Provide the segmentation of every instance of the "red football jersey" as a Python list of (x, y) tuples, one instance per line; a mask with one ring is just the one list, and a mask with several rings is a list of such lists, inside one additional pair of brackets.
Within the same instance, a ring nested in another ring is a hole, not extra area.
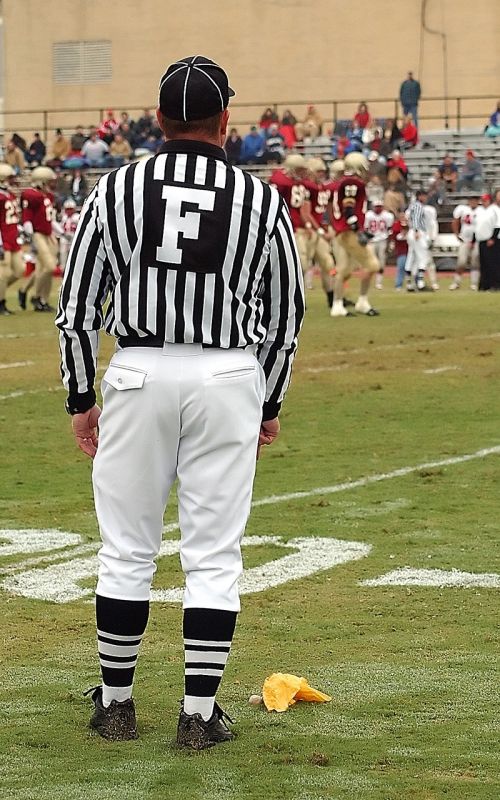
[(35, 188), (29, 188), (21, 193), (22, 209), (22, 219), (23, 223), (31, 221), (34, 231), (48, 236), (52, 235), (52, 222), (55, 216), (54, 207), (54, 197), (52, 193)]
[(312, 183), (309, 189), (309, 197), (311, 204), (311, 213), (316, 222), (320, 227), (325, 223), (325, 216), (332, 193), (331, 184), (329, 183), (317, 184)]
[(367, 207), (365, 184), (363, 180), (357, 176), (353, 175), (345, 175), (335, 183), (333, 194), (333, 216), (332, 223), (336, 232), (340, 233), (351, 229), (347, 222), (345, 215), (345, 209), (349, 207), (352, 215), (357, 217), (359, 230), (363, 230), (364, 224), (364, 219)]
[(280, 170), (276, 170), (271, 176), (269, 180), (270, 184), (275, 186), (279, 193), (283, 198), (288, 207), (294, 231), (305, 226), (301, 216), (300, 212), (305, 200), (309, 199), (310, 189), (314, 188), (314, 184), (305, 179), (292, 178)]
[(18, 228), (18, 224), (20, 221), (19, 209), (16, 197), (13, 193), (6, 189), (0, 189), (0, 232), (4, 250), (14, 252), (20, 251), (20, 246), (17, 241), (19, 233)]

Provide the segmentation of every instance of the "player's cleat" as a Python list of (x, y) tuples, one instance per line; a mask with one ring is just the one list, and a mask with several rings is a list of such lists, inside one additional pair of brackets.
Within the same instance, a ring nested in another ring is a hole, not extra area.
[(355, 306), (355, 303), (349, 299), (345, 298), (343, 299), (343, 303), (346, 308), (353, 307)]
[(91, 692), (93, 693), (91, 698), (95, 705), (95, 709), (90, 721), (89, 726), (105, 739), (113, 741), (121, 741), (134, 740), (138, 738), (134, 701), (131, 698), (122, 702), (112, 701), (108, 707), (104, 707), (102, 700), (102, 685), (91, 689), (84, 693), (85, 697)]
[(473, 284), (471, 285), (470, 286), (470, 290), (473, 291), (477, 292), (478, 290), (478, 286)]
[(378, 312), (372, 313), (374, 311), (366, 297), (362, 296), (364, 297), (359, 297), (355, 305), (355, 309), (354, 310), (358, 313), (370, 316), (378, 315)]
[(232, 741), (236, 735), (230, 731), (225, 720), (232, 724), (234, 723), (216, 702), (212, 716), (207, 722), (199, 713), (187, 715), (181, 707), (177, 730), (177, 742), (178, 746), (198, 751), (209, 748), (223, 742)]
[(18, 290), (18, 301), (19, 305), (22, 310), (26, 310), (27, 291)]
[(1, 300), (3, 301), (0, 301), (0, 315), (7, 316), (13, 315), (15, 313), (13, 312), (7, 308), (5, 300)]
[(460, 283), (454, 281), (450, 284), (449, 289), (449, 290), (454, 291), (460, 289)]
[(375, 316), (379, 316), (380, 314), (380, 312), (375, 309), (373, 307), (368, 310), (370, 311), (365, 312), (365, 316), (373, 317)]
[(52, 306), (47, 303), (39, 298), (35, 298), (35, 303), (33, 299), (32, 300), (33, 305), (36, 312), (53, 312), (56, 310)]
[(345, 317), (350, 315), (350, 314), (343, 304), (342, 300), (335, 300), (331, 308), (330, 313), (330, 317)]
[(432, 286), (432, 290), (435, 291), (439, 291), (440, 287), (438, 283), (433, 283)]

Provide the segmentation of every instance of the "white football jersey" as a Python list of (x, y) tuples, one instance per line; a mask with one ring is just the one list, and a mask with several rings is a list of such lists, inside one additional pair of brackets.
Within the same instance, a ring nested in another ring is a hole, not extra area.
[(437, 237), (439, 232), (439, 228), (436, 209), (434, 206), (425, 204), (424, 207), (424, 212), (426, 219), (426, 229), (431, 242), (435, 241)]
[(468, 205), (464, 204), (460, 204), (453, 210), (453, 218), (460, 221), (460, 238), (465, 242), (472, 242), (475, 233), (475, 229), (477, 213), (477, 209), (473, 209)]
[(373, 210), (369, 210), (365, 216), (365, 230), (369, 232), (373, 235), (372, 241), (374, 242), (388, 239), (394, 222), (394, 216), (391, 212), (384, 210), (379, 214), (375, 213)]

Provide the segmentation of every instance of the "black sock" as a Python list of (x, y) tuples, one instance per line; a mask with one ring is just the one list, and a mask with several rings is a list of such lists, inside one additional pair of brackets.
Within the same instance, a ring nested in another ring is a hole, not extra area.
[(215, 698), (229, 653), (236, 623), (237, 613), (232, 611), (209, 609), (196, 609), (190, 608), (184, 610), (183, 631), (185, 654), (185, 686), (184, 709), (187, 714), (199, 713), (206, 721), (212, 716)]
[(99, 656), (103, 685), (103, 702), (106, 707), (113, 700), (121, 702), (131, 697), (134, 675), (140, 643), (147, 624), (149, 613), (149, 601), (135, 601), (119, 600), (96, 595), (96, 614)]

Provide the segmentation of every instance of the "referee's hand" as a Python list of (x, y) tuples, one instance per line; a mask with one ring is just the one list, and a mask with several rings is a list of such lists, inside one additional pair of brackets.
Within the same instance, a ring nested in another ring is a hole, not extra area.
[(72, 415), (72, 427), (76, 442), (80, 450), (93, 459), (97, 453), (98, 439), (98, 420), (102, 411), (98, 405), (94, 405), (91, 409), (83, 413)]
[(280, 428), (279, 418), (277, 417), (270, 420), (262, 421), (259, 436), (257, 452), (257, 460), (260, 456), (260, 451), (262, 446), (272, 444), (279, 434)]

